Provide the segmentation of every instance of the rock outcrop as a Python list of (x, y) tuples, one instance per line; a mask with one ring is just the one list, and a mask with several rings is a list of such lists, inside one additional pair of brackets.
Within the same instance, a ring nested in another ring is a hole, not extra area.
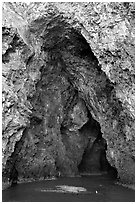
[(107, 142), (107, 158), (111, 166), (115, 167), (122, 182), (129, 183), (134, 183), (135, 147), (135, 138), (134, 125), (135, 117), (134, 108), (135, 74), (134, 67), (135, 49), (134, 44), (135, 36), (135, 4), (130, 2), (114, 3), (73, 2), (47, 3), (8, 3), (3, 3), (3, 27), (2, 31), (3, 47), (3, 54), (2, 58), (3, 66), (3, 141), (3, 174), (5, 179), (9, 177), (11, 170), (15, 164), (20, 179), (38, 178), (60, 174), (65, 175), (78, 174), (78, 168), (85, 150), (91, 140), (92, 146), (100, 131)]

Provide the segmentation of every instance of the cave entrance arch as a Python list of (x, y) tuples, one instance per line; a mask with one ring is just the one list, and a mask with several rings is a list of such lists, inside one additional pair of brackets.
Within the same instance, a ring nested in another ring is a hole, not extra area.
[[(27, 129), (19, 142), (15, 146), (14, 154), (10, 158), (13, 162), (13, 167), (16, 163), (16, 168), (20, 176), (30, 178), (44, 176), (42, 177), (57, 175), (57, 170), (59, 169), (63, 175), (76, 173), (77, 166), (80, 171), (92, 172), (92, 168), (94, 165), (96, 171), (101, 169), (106, 171), (105, 166), (101, 166), (102, 161), (106, 162), (108, 166), (105, 153), (106, 151), (106, 144), (102, 137), (99, 123), (92, 118), (88, 111), (88, 122), (80, 128), (78, 127), (72, 131), (68, 130), (73, 126), (71, 119), (67, 120), (64, 133), (62, 132), (61, 128), (65, 118), (72, 114), (70, 112), (80, 99), (87, 101), (87, 88), (92, 86), (92, 94), (97, 93), (100, 98), (102, 93), (107, 95), (113, 88), (103, 72), (102, 72), (97, 59), (91, 50), (91, 49), (85, 38), (77, 31), (59, 17), (55, 20), (53, 17), (49, 20), (45, 19), (39, 19), (33, 22), (30, 26), (30, 32), (34, 33), (42, 39), (42, 44), (40, 48), (41, 52), (39, 56), (44, 62), (42, 65), (37, 63), (36, 55), (31, 56), (27, 61), (27, 68), (30, 73), (33, 73), (39, 69), (41, 76), (35, 85), (35, 93), (27, 97), (33, 108), (30, 118), (30, 125)], [(93, 147), (91, 147), (91, 141), (87, 142), (86, 146), (84, 147), (81, 142), (85, 135), (82, 134), (88, 134), (91, 130), (91, 121), (96, 126)], [(79, 141), (79, 146), (85, 149), (82, 159), (80, 154), (74, 155), (75, 153), (79, 151), (77, 144)], [(97, 150), (97, 154), (93, 155), (93, 149)], [(104, 156), (101, 162), (101, 151), (103, 152)], [(97, 164), (92, 162), (98, 160)], [(77, 139), (82, 137), (81, 141)], [(69, 138), (66, 143), (66, 138)], [(75, 137), (74, 143), (73, 145), (73, 140)], [(74, 147), (70, 148), (72, 144)]]

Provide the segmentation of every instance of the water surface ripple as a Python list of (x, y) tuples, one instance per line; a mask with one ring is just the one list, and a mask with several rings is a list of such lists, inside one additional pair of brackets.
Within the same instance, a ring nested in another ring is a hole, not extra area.
[(85, 176), (72, 178), (66, 177), (68, 178), (59, 178), (55, 180), (51, 180), (37, 181), (28, 183), (24, 183), (13, 186), (5, 190), (3, 190), (2, 195), (2, 201), (5, 202), (134, 202), (135, 200), (135, 191), (116, 184), (109, 178), (103, 175), (104, 176)]

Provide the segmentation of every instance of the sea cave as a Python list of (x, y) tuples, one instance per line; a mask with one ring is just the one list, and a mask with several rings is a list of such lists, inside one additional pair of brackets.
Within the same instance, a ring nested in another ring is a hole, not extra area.
[[(127, 18), (130, 22), (127, 28), (124, 20), (116, 22), (114, 17), (113, 11), (117, 12), (116, 3), (108, 3), (105, 11), (106, 15), (110, 14), (113, 21), (113, 26), (109, 24), (109, 20), (105, 23), (105, 18), (97, 19), (95, 14), (98, 10), (98, 16), (101, 16), (97, 3), (54, 3), (43, 3), (43, 7), (38, 3), (22, 4), (9, 2), (3, 4), (2, 53), (2, 57), (3, 69), (2, 73), (3, 81), (2, 91), (3, 117), (3, 139), (2, 143), (3, 149), (2, 161), (3, 185), (10, 182), (14, 184), (18, 182), (23, 182), (43, 180), (48, 178), (71, 177), (89, 175), (106, 175), (112, 179), (117, 179), (122, 183), (134, 184), (134, 167), (135, 163), (134, 146), (134, 64), (133, 42), (130, 34), (124, 30), (129, 29), (132, 34), (133, 20), (133, 11), (134, 3), (129, 3), (128, 8), (129, 16)], [(119, 13), (123, 19), (123, 11), (127, 12), (127, 5), (121, 3)], [(103, 10), (105, 6), (105, 3), (99, 3)], [(91, 17), (88, 11), (93, 8)], [(77, 5), (84, 10), (78, 10)], [(115, 39), (112, 39), (112, 35), (115, 35)], [(127, 42), (125, 39), (131, 39)]]

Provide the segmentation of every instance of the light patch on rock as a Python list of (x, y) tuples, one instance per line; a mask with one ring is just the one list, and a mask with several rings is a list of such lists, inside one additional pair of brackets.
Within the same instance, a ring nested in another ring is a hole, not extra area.
[(112, 158), (114, 158), (114, 151), (112, 149), (110, 152)]

